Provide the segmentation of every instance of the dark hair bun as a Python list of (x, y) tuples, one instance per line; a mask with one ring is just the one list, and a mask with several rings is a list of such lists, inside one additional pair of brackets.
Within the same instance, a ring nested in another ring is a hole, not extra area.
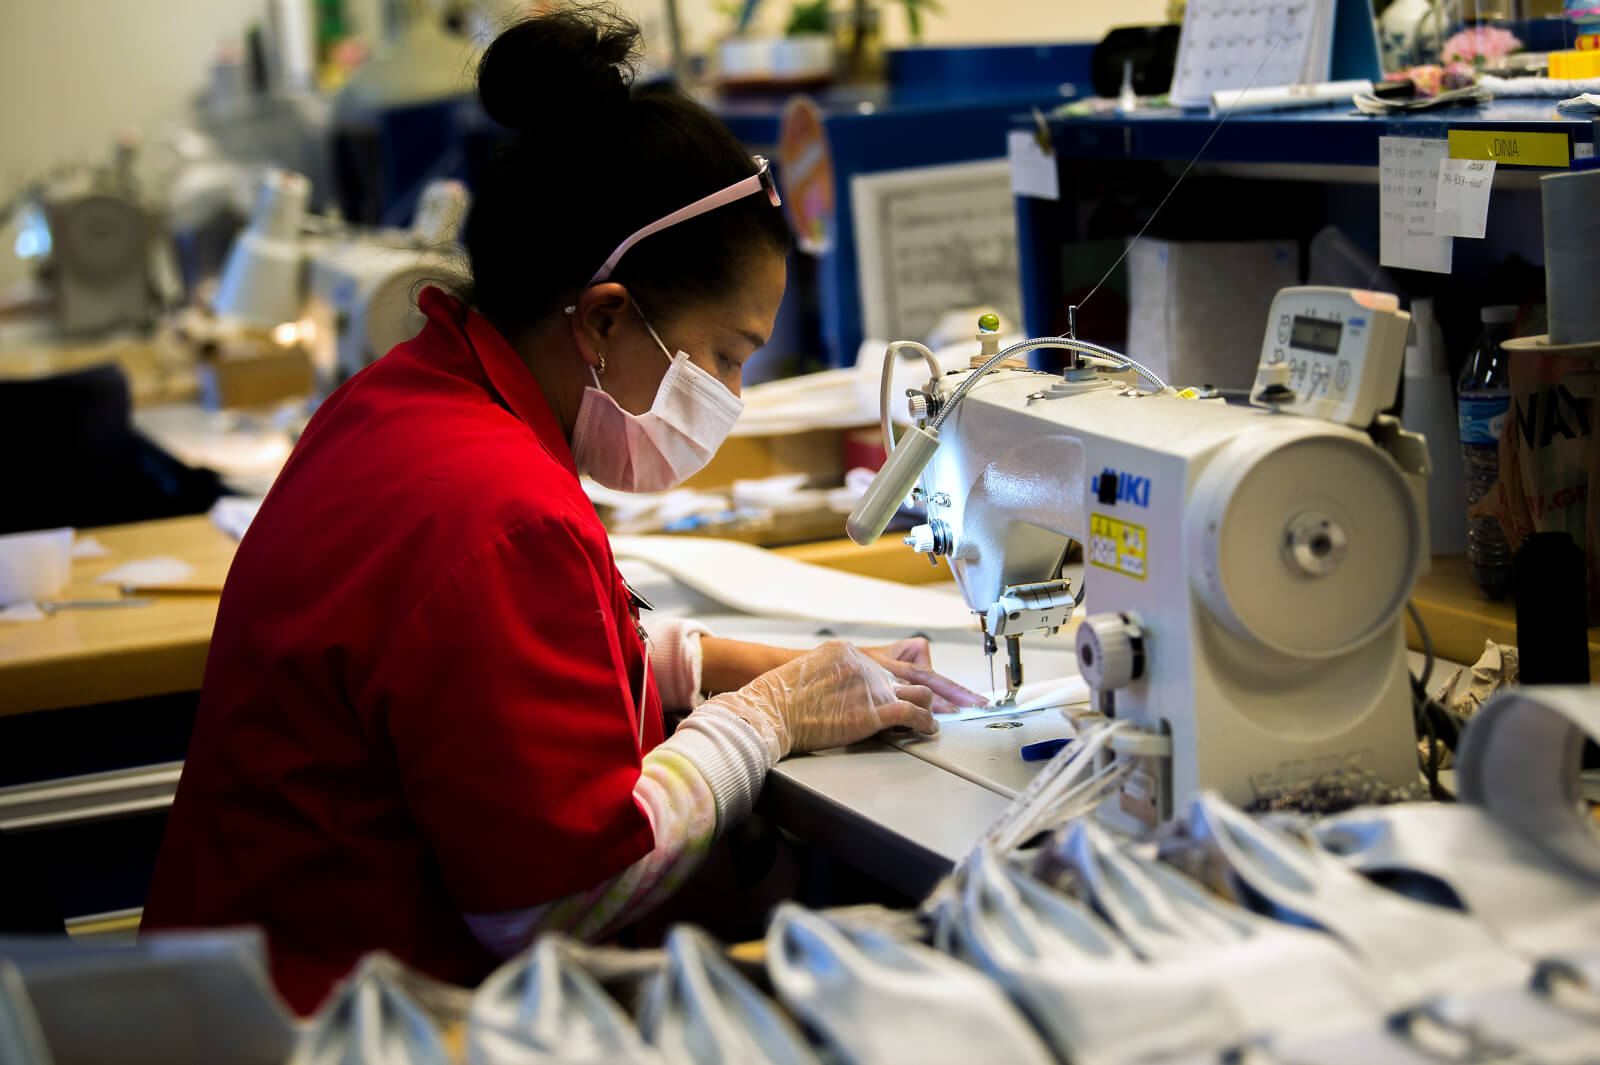
[(519, 132), (532, 133), (586, 123), (626, 107), (640, 33), (637, 24), (605, 6), (560, 10), (514, 24), (497, 36), (480, 61), (477, 78), (478, 96), (485, 111), (495, 122)]

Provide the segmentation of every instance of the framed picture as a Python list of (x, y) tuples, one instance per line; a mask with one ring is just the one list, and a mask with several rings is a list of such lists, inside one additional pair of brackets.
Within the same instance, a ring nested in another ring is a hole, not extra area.
[(856, 175), (850, 185), (864, 336), (878, 340), (923, 339), (949, 310), (981, 306), (993, 307), (1013, 329), (1021, 325), (1020, 291), (1015, 208), (1007, 159), (998, 159)]

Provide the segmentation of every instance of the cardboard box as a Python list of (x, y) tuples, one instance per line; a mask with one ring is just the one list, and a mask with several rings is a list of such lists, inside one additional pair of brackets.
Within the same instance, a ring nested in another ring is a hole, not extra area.
[(803, 432), (768, 435), (730, 436), (705, 468), (685, 482), (686, 487), (709, 490), (725, 488), (737, 480), (751, 480), (792, 473), (807, 473), (815, 485), (841, 484), (843, 477), (843, 441), (846, 429), (817, 429)]
[(1174, 387), (1213, 385), (1219, 388), (1247, 390), (1253, 385), (1272, 300), (1280, 289), (1299, 284), (1299, 250), (1295, 241), (1229, 242), (1174, 242), (1148, 239), (1135, 243), (1128, 257), (1130, 304), (1127, 354), (1143, 363)]
[(273, 406), (285, 400), (307, 397), (316, 389), (314, 371), (308, 355), (300, 348), (288, 348), (248, 355), (215, 358), (202, 362), (198, 371), (203, 402), (210, 408), (261, 408)]

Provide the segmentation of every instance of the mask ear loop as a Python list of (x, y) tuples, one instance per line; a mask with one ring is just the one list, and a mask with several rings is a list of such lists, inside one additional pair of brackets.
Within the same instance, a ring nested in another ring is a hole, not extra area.
[[(648, 320), (644, 316), (642, 312), (638, 312), (641, 320), (647, 330), (664, 354), (669, 359), (669, 363), (676, 360), (671, 352), (664, 343)], [(635, 307), (637, 312), (637, 303)]]

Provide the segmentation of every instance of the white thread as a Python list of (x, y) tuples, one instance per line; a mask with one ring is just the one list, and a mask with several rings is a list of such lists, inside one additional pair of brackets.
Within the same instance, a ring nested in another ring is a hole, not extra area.
[(1287, 35), (1287, 29), (1273, 43), (1243, 88), (1235, 95), (1233, 100), (1195, 155), (1189, 162), (1132, 240), (1128, 242), (1122, 253), (1084, 298), (1069, 308), (1069, 334), (1075, 338), (1076, 311), (1086, 304), (1131, 252), (1131, 248), (1140, 240), (1158, 215), (1204, 153), (1216, 135), (1231, 116), (1238, 104)]

